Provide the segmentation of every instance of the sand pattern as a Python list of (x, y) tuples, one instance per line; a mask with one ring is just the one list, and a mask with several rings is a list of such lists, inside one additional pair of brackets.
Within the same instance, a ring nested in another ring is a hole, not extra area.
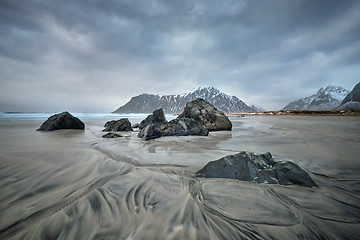
[[(305, 117), (255, 116), (240, 118), (232, 116), (233, 132), (213, 132), (209, 136), (169, 137), (148, 141), (137, 138), (135, 132), (121, 133), (124, 137), (115, 139), (104, 139), (100, 122), (88, 120), (85, 131), (63, 130), (52, 132), (36, 132), (36, 123), (17, 125), (0, 124), (0, 239), (355, 239), (360, 237), (360, 176), (357, 170), (360, 166), (358, 145), (360, 141), (360, 123), (356, 117)], [(297, 163), (310, 172), (319, 187), (312, 188), (263, 184), (227, 179), (213, 179), (197, 178), (194, 173), (208, 162), (243, 150), (261, 152), (271, 151), (276, 159), (288, 159)]]

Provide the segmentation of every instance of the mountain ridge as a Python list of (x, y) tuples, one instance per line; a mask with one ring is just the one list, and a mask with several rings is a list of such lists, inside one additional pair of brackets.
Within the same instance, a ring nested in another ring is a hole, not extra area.
[(360, 82), (354, 86), (354, 87), (351, 92), (349, 92), (338, 107), (337, 109), (342, 109), (355, 110), (360, 109)]
[(332, 110), (339, 106), (345, 97), (349, 92), (349, 91), (339, 86), (328, 85), (328, 86), (324, 88), (320, 88), (316, 93), (310, 96), (293, 101), (286, 105), (282, 110)]
[(193, 100), (197, 98), (202, 98), (207, 100), (221, 111), (226, 113), (249, 112), (255, 112), (263, 110), (255, 105), (250, 106), (235, 96), (231, 96), (226, 94), (222, 92), (218, 89), (213, 87), (207, 86), (203, 86), (191, 90), (190, 92), (179, 94), (166, 95), (152, 94), (145, 93), (132, 97), (131, 100), (124, 105), (115, 110), (113, 113), (150, 113), (156, 109), (163, 108), (165, 113), (170, 113), (174, 114), (181, 113), (186, 103)]

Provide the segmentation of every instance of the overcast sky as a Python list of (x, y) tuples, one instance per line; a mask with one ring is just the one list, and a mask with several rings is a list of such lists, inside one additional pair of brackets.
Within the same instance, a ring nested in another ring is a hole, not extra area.
[(70, 0), (55, 1), (47, 0), (0, 0), (0, 111), (75, 111), (110, 112), (129, 101), (131, 97), (143, 93), (173, 94), (186, 92), (199, 86), (213, 86), (228, 94), (236, 96), (247, 103), (256, 104), (268, 110), (280, 109), (289, 102), (312, 94), (329, 84), (338, 85), (350, 90), (360, 79), (360, 0), (248, 0), (230, 1), (206, 0), (202, 1), (186, 0), (171, 1), (131, 0), (94, 0), (90, 1)]

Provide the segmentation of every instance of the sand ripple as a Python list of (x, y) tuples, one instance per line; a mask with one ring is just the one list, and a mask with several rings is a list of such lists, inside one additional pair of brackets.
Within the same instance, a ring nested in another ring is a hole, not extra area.
[[(206, 179), (194, 177), (194, 171), (212, 156), (222, 156), (235, 150), (224, 143), (231, 140), (228, 134), (209, 137), (208, 143), (202, 138), (170, 138), (165, 141), (142, 142), (130, 135), (120, 140), (104, 140), (90, 132), (84, 135), (68, 131), (55, 133), (31, 133), (31, 140), (37, 137), (39, 142), (25, 140), (18, 145), (9, 145), (3, 148), (0, 157), (0, 239), (357, 239), (360, 234), (360, 182), (358, 176), (353, 174), (343, 179), (328, 176), (324, 174), (312, 174), (319, 187), (308, 188), (296, 186), (287, 186), (260, 184), (227, 179)], [(180, 159), (186, 159), (182, 165)]]

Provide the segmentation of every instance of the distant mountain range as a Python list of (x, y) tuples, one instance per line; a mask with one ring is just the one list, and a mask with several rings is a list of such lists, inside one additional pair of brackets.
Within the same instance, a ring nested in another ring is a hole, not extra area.
[(119, 107), (114, 113), (150, 113), (156, 109), (163, 108), (165, 113), (173, 113), (171, 114), (181, 113), (186, 103), (193, 100), (197, 98), (202, 98), (207, 100), (221, 111), (228, 113), (251, 112), (264, 111), (264, 109), (254, 105), (250, 106), (245, 103), (241, 100), (235, 96), (228, 95), (213, 87), (199, 87), (187, 93), (174, 95), (142, 94), (131, 98), (131, 100), (123, 106)]
[(291, 102), (285, 106), (282, 110), (332, 110), (338, 107), (342, 102), (349, 92), (349, 91), (339, 86), (328, 85), (327, 87), (319, 89), (316, 94)]

